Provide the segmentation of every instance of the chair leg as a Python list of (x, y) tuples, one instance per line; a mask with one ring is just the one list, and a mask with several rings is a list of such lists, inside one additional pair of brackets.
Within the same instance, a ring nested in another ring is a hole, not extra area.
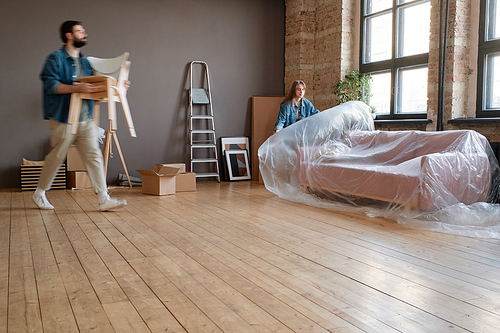
[(118, 92), (118, 96), (121, 104), (122, 104), (122, 108), (129, 128), (129, 130), (131, 137), (136, 137), (135, 127), (134, 126), (130, 111), (129, 104), (124, 92)]
[(96, 127), (99, 127), (100, 117), (100, 105), (101, 101), (99, 100), (95, 100), (94, 109), (94, 120)]
[(129, 187), (132, 188), (132, 184), (129, 175), (124, 158), (121, 150), (119, 142), (117, 136), (116, 132), (115, 132), (113, 137), (122, 163), (127, 179), (129, 183)]
[(103, 146), (103, 152), (104, 168), (104, 172), (106, 176), (107, 174), (107, 170), (109, 154), (110, 154), (111, 142), (112, 131), (106, 131), (105, 138)]
[(112, 87), (112, 83), (111, 79), (107, 79), (107, 84), (108, 114), (108, 119), (110, 120), (111, 124), (110, 130), (114, 130), (113, 131), (117, 130), (116, 111), (116, 106), (114, 98), (114, 91), (115, 91)]
[(71, 96), (70, 103), (68, 119), (68, 123), (72, 125), (71, 131), (72, 135), (77, 133), (78, 123), (81, 106), (81, 98), (79, 93), (73, 93)]

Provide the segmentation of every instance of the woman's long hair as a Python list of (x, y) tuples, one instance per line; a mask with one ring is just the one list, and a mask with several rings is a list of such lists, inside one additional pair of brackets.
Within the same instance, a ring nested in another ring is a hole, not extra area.
[(306, 88), (306, 84), (301, 80), (295, 80), (292, 85), (290, 90), (283, 101), (280, 103), (282, 104), (286, 102), (287, 101), (292, 100), (295, 95), (295, 91), (298, 84), (303, 84), (304, 86), (304, 88)]

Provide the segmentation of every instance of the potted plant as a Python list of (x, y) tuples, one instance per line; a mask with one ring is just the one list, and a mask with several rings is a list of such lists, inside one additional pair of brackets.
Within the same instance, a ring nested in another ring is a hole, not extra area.
[[(337, 100), (339, 104), (345, 103), (345, 102), (358, 100), (364, 102), (365, 104), (369, 104), (369, 98), (373, 95), (370, 93), (371, 89), (372, 78), (370, 74), (364, 74), (353, 68), (350, 72), (345, 75), (344, 79), (338, 80), (334, 87), (333, 93), (337, 96)], [(375, 111), (373, 107), (372, 109), (373, 116)]]

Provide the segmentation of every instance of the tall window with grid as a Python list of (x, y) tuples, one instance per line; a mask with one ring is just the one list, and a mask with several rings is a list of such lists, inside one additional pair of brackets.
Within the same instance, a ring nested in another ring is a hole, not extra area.
[(407, 0), (362, 0), (361, 23), (360, 72), (365, 73), (370, 73), (373, 78), (370, 105), (375, 108), (377, 119), (419, 119), (427, 117), (427, 94), (428, 60), (430, 29), (430, 0), (411, 1)]
[(476, 117), (481, 118), (500, 117), (500, 12), (499, 0), (481, 0), (480, 5), (480, 22), (478, 52), (478, 81)]

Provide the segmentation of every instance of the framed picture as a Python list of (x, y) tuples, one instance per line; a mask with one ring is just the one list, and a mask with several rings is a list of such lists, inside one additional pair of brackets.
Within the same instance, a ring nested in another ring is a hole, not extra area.
[(243, 149), (249, 151), (249, 138), (247, 137), (221, 137), (220, 140), (221, 140), (221, 144), (222, 154), (224, 155), (225, 150), (234, 150)]
[(247, 180), (251, 179), (250, 170), (250, 166), (248, 158), (248, 153), (246, 149), (240, 149), (236, 150), (225, 150), (225, 158), (228, 171), (229, 181), (237, 180)]
[(221, 162), (223, 172), (221, 172), (221, 178), (224, 180), (230, 180), (228, 172), (228, 165), (225, 159), (225, 150), (246, 150), (248, 158), (250, 158), (250, 152), (249, 137), (220, 137), (221, 150), (221, 154), (222, 164)]

